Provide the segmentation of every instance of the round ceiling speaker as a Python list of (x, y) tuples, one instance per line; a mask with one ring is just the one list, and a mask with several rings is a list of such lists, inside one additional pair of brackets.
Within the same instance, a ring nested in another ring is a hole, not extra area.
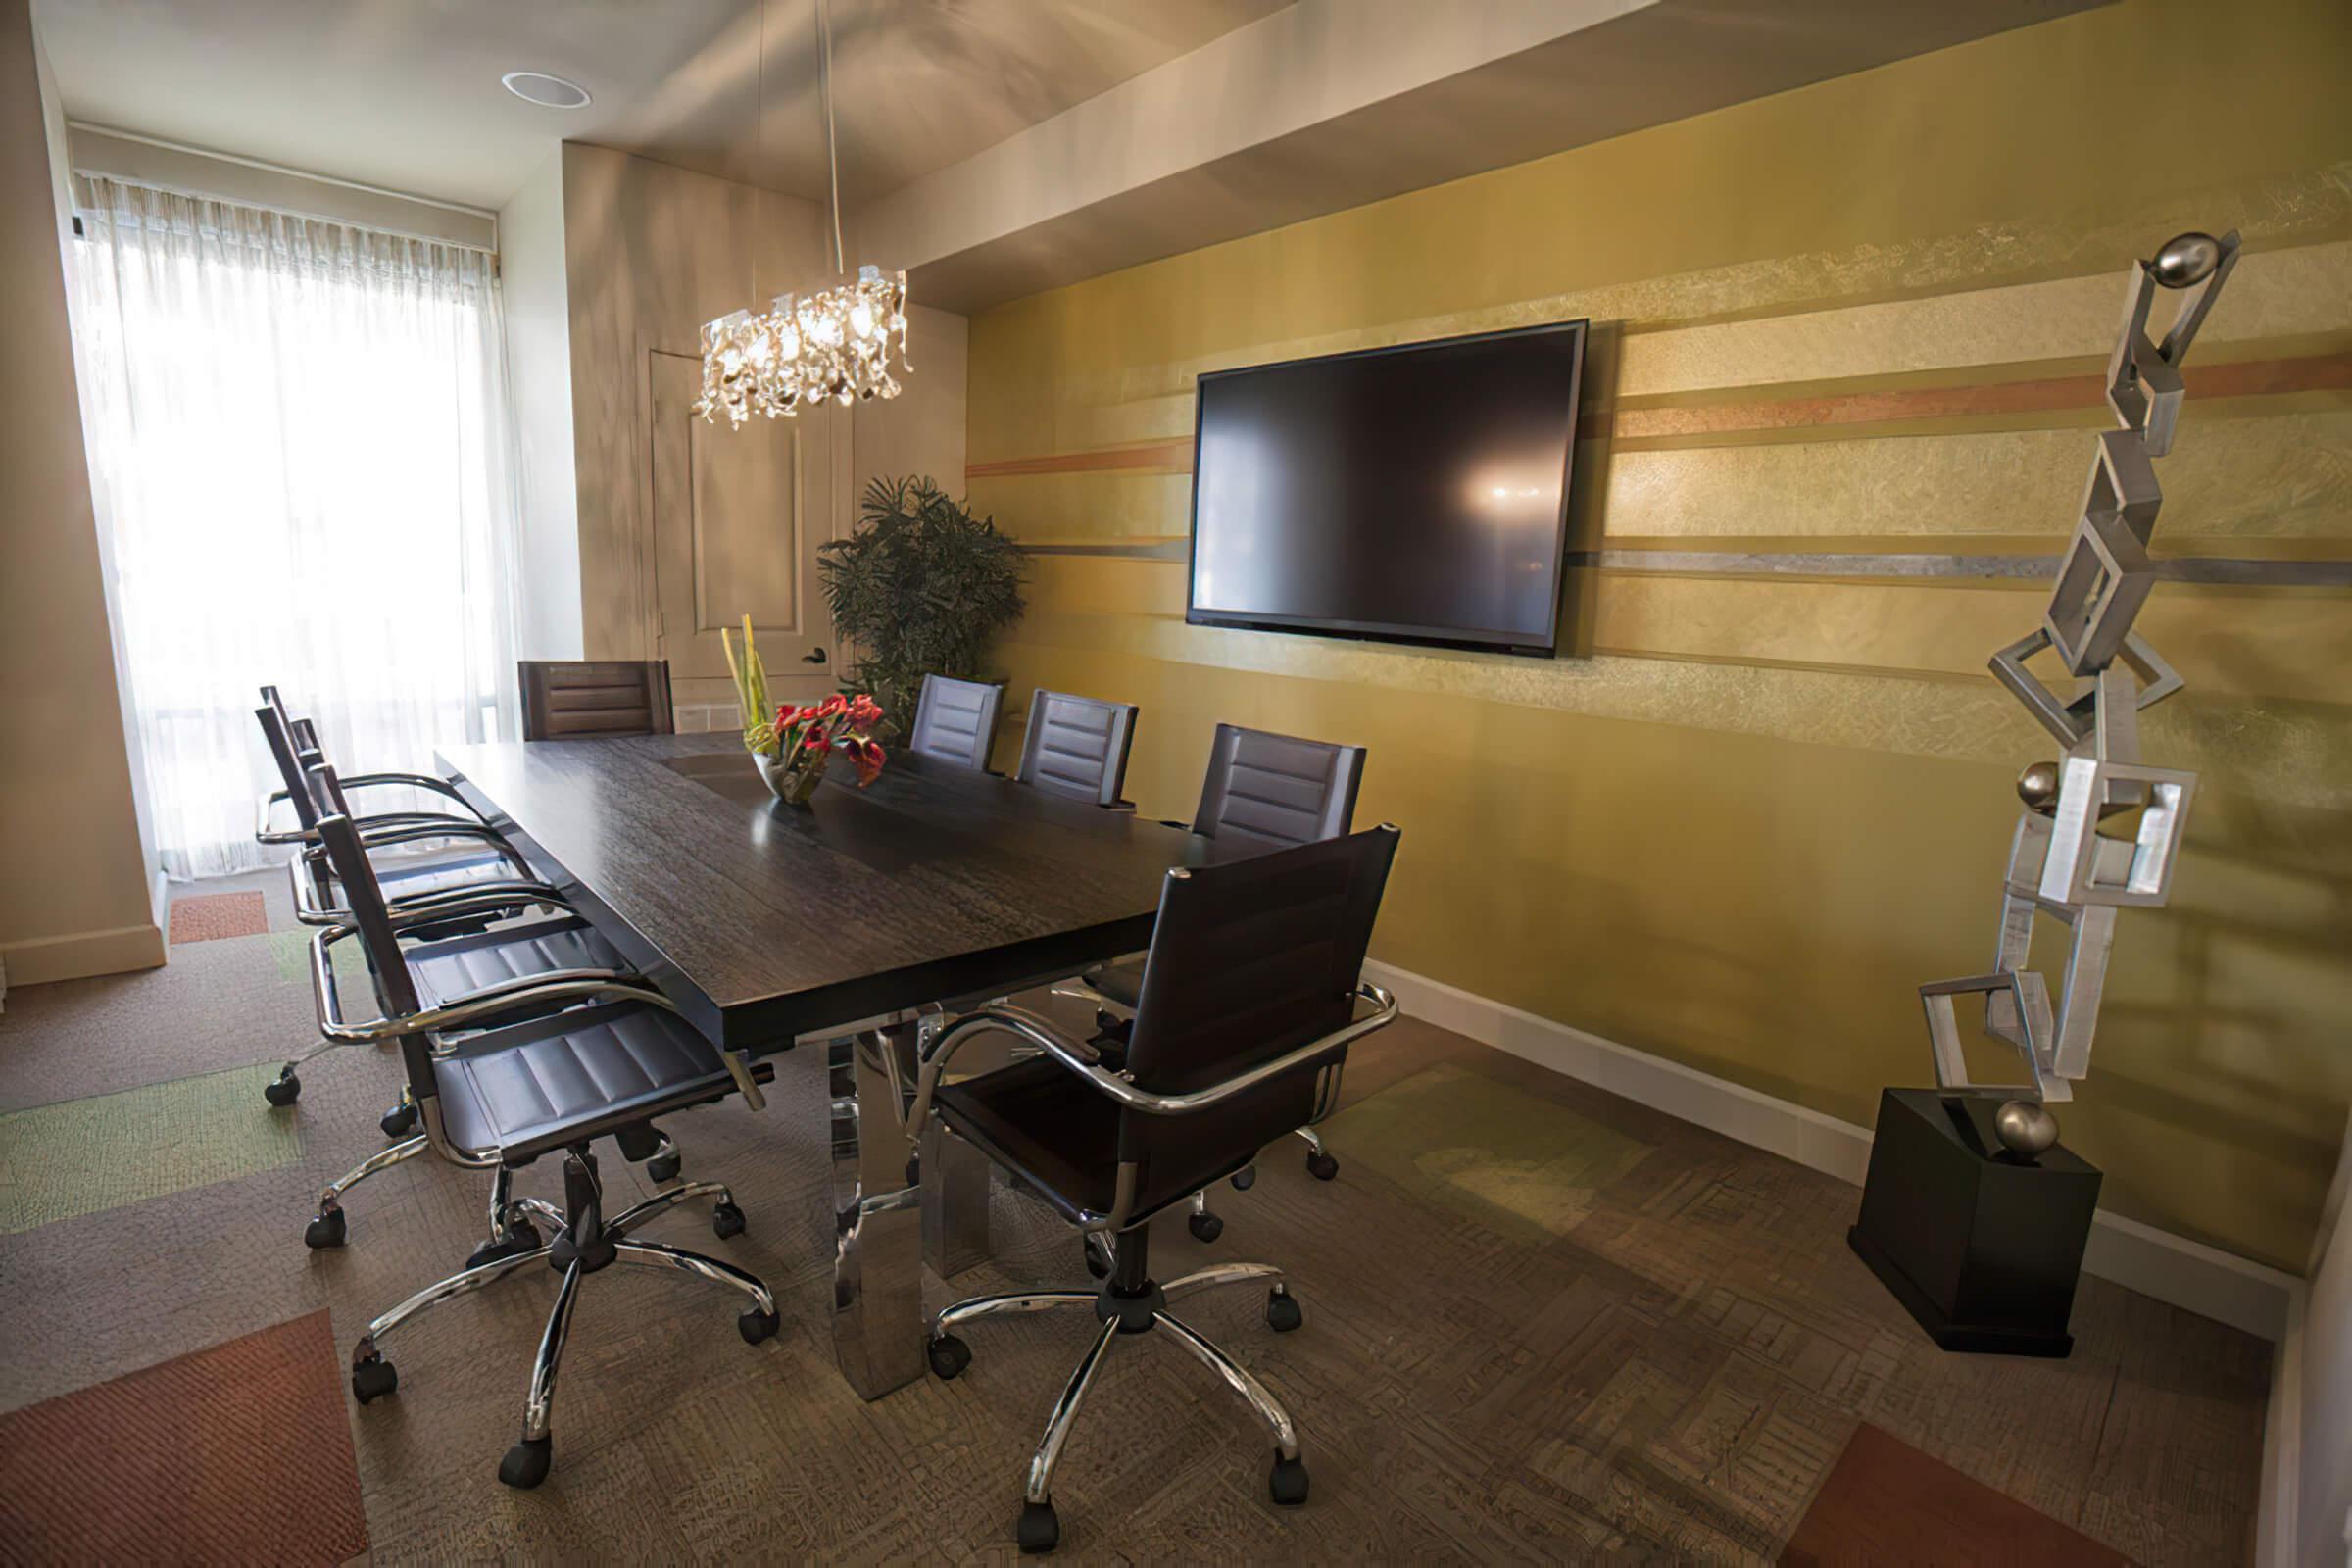
[(527, 71), (506, 73), (501, 78), (503, 85), (516, 96), (536, 105), (560, 109), (575, 109), (590, 104), (591, 96), (585, 88), (569, 80), (547, 74)]

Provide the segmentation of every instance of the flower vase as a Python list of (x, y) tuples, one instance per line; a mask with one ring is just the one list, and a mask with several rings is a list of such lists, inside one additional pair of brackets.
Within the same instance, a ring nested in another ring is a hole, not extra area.
[(778, 800), (797, 808), (808, 810), (810, 800), (822, 779), (831, 756), (830, 749), (804, 749), (791, 764), (767, 753), (754, 753), (760, 776)]

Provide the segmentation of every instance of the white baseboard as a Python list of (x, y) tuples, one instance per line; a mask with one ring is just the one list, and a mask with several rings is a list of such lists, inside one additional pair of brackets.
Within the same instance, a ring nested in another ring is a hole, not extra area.
[[(1405, 1012), (1566, 1075), (1858, 1186), (1867, 1174), (1871, 1130), (1389, 964), (1372, 961), (1366, 974), (1396, 993)], [(2278, 1343), (2284, 1342), (2302, 1282), (2290, 1275), (2102, 1209), (2096, 1214), (2083, 1270), (2172, 1304)]]

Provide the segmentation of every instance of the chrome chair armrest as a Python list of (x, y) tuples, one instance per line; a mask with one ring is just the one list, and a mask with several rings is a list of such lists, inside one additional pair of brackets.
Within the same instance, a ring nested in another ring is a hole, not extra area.
[(632, 977), (614, 978), (602, 971), (561, 971), (554, 977), (534, 975), (521, 982), (486, 988), (486, 992), (399, 1017), (382, 1016), (354, 1022), (343, 1018), (333, 973), (332, 944), (357, 934), (357, 927), (346, 923), (327, 927), (315, 936), (310, 947), (314, 998), (321, 1034), (340, 1043), (365, 1044), (474, 1025), (554, 1000), (635, 1000), (675, 1011), (674, 1005), (660, 992)]
[(384, 817), (365, 819), (372, 821), (384, 821), (400, 815), (423, 816), (423, 820), (401, 825), (397, 822), (373, 832), (362, 831), (361, 836), (363, 846), (369, 849), (440, 839), (476, 841), (495, 845), (510, 858), (519, 859), (502, 836), (485, 824), (430, 813), (389, 813)]
[(1066, 981), (1051, 986), (1048, 994), (1056, 998), (1087, 1003), (1102, 1010), (1109, 1011), (1124, 1015), (1127, 1010), (1124, 1005), (1103, 995), (1079, 979)]
[[(407, 916), (438, 911), (445, 916), (476, 911), (446, 907), (459, 901), (495, 897), (514, 906), (537, 904), (570, 907), (564, 893), (530, 874), (528, 862), (505, 841), (490, 834), (504, 860), (523, 871), (524, 876), (471, 881), (456, 887), (416, 893), (385, 901), (396, 922), (417, 923)], [(323, 851), (314, 844), (303, 848), (287, 864), (297, 921), (317, 928), (349, 922), (349, 911), (332, 904), (324, 885)], [(437, 831), (419, 837), (446, 836)]]
[(1392, 993), (1368, 981), (1356, 986), (1353, 999), (1371, 1004), (1373, 1013), (1226, 1079), (1184, 1094), (1169, 1095), (1141, 1090), (1125, 1075), (1102, 1066), (1100, 1054), (1036, 1014), (1008, 1004), (991, 1004), (955, 1018), (937, 1035), (921, 1063), (914, 1100), (907, 1120), (908, 1137), (918, 1136), (927, 1120), (939, 1074), (965, 1037), (992, 1029), (1011, 1033), (1034, 1045), (1045, 1054), (1125, 1107), (1151, 1114), (1180, 1115), (1200, 1112), (1270, 1080), (1308, 1065), (1394, 1021), (1398, 1006)]
[(408, 787), (436, 793), (458, 802), (465, 807), (472, 820), (481, 821), (480, 815), (456, 786), (449, 781), (433, 775), (393, 771), (341, 777), (339, 781), (345, 791), (375, 787)]
[(315, 835), (298, 825), (289, 829), (273, 829), (270, 824), (277, 805), (290, 800), (290, 792), (281, 788), (263, 798), (258, 808), (255, 840), (262, 845), (279, 845), (315, 842)]
[(578, 912), (551, 889), (522, 883), (503, 884), (484, 883), (420, 895), (390, 911), (395, 929), (401, 932), (475, 915), (508, 914), (530, 906), (543, 906), (572, 913)]
[(440, 1005), (444, 1009), (494, 1002), (511, 1003), (519, 998), (526, 998), (544, 986), (576, 982), (598, 982), (652, 989), (652, 983), (634, 971), (586, 967), (544, 971), (514, 977), (443, 999)]
[(373, 842), (378, 834), (404, 829), (431, 829), (455, 837), (480, 838), (494, 832), (477, 818), (434, 811), (402, 811), (354, 816), (353, 821), (365, 844)]

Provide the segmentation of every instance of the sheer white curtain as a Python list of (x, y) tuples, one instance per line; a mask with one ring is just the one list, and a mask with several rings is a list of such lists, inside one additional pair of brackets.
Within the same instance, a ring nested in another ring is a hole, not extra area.
[(101, 526), (111, 528), (118, 602), (165, 871), (177, 877), (221, 874), (265, 862), (253, 839), (255, 802), (277, 782), (252, 713), (261, 683), (278, 683), (295, 712), (317, 719), (327, 755), (347, 770), (429, 770), (435, 744), (514, 734), (516, 518), (496, 262), (476, 251), (86, 176), (77, 185), (84, 236), (76, 250), (74, 320)]

